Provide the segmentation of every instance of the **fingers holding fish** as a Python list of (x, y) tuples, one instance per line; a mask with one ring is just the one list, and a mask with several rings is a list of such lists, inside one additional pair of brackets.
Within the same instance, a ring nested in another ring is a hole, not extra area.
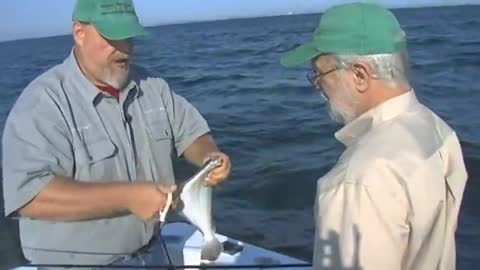
[(165, 194), (171, 193), (175, 192), (177, 187), (175, 186), (177, 185), (168, 186), (158, 185), (156, 186), (159, 191)]
[(222, 183), (227, 179), (230, 174), (231, 168), (231, 164), (229, 156), (222, 152), (213, 152), (208, 155), (204, 162), (206, 162), (211, 159), (215, 157), (219, 157), (222, 161), (220, 166), (210, 172), (206, 179), (206, 185), (211, 186), (215, 186)]
[(159, 212), (164, 209), (167, 201), (168, 193), (172, 193), (176, 188), (176, 186), (167, 187), (165, 186), (160, 186), (157, 184), (149, 182), (143, 183), (136, 183), (132, 185), (132, 191), (128, 195), (127, 203), (128, 209), (131, 213), (146, 221), (158, 220)]

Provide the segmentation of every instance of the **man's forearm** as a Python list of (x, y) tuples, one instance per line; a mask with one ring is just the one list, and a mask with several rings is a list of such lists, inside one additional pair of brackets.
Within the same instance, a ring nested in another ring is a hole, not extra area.
[(57, 176), (29, 203), (19, 210), (20, 215), (36, 219), (40, 219), (60, 221), (73, 221), (90, 219), (113, 216), (128, 213), (128, 194), (130, 183), (87, 183)]
[(219, 150), (214, 140), (210, 134), (206, 134), (198, 138), (188, 147), (184, 153), (184, 157), (190, 162), (198, 166), (202, 166), (205, 158), (210, 153), (214, 152), (218, 152)]

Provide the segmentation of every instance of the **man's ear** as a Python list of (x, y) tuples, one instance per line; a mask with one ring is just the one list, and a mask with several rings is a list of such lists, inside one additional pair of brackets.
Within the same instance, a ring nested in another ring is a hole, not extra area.
[(355, 88), (359, 93), (363, 93), (367, 91), (368, 90), (371, 77), (371, 70), (369, 65), (365, 63), (354, 63), (352, 67), (353, 76), (353, 80)]
[(74, 22), (72, 28), (73, 37), (76, 45), (81, 46), (83, 46), (85, 38), (86, 33), (85, 30), (85, 24), (83, 24), (79, 22)]

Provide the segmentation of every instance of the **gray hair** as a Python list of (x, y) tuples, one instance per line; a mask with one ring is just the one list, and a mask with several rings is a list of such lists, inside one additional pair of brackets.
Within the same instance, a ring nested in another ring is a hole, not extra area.
[(399, 84), (408, 84), (409, 68), (409, 62), (407, 50), (403, 50), (390, 54), (357, 55), (334, 55), (340, 67), (345, 68), (349, 68), (354, 64), (360, 62), (365, 62), (369, 64), (373, 70), (374, 74), (371, 75), (375, 77), (373, 78), (379, 79), (391, 86), (395, 86)]

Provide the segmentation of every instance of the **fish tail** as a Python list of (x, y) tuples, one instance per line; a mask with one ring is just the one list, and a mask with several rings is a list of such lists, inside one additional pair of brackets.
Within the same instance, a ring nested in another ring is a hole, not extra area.
[(213, 261), (217, 259), (222, 251), (223, 251), (223, 246), (219, 240), (215, 238), (212, 238), (204, 243), (201, 250), (201, 260)]

